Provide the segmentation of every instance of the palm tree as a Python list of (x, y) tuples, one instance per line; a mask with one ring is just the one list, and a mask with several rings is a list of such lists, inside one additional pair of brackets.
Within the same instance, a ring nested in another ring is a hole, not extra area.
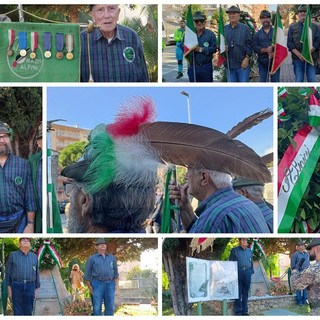
[(151, 82), (157, 82), (158, 66), (158, 43), (157, 12), (157, 5), (144, 5), (141, 10), (140, 16), (145, 16), (147, 23), (143, 23), (141, 18), (137, 17), (130, 19), (126, 19), (121, 23), (131, 28), (137, 32), (142, 42), (144, 49), (144, 53), (148, 69), (149, 78)]

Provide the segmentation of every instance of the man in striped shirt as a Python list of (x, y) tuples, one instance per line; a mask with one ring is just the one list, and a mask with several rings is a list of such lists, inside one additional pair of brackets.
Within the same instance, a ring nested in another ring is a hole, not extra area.
[(114, 313), (114, 300), (115, 294), (119, 289), (117, 261), (113, 255), (107, 253), (107, 241), (101, 238), (96, 240), (96, 247), (97, 253), (91, 256), (90, 257), (87, 262), (84, 277), (92, 295), (93, 305), (93, 313), (95, 316), (102, 315), (102, 303), (105, 306), (104, 315), (112, 316)]
[[(181, 214), (181, 220), (186, 231), (190, 233), (268, 233), (270, 232), (260, 209), (251, 201), (241, 196), (232, 189), (231, 175), (215, 171), (204, 169), (189, 168), (186, 178), (188, 183), (183, 186), (170, 186), (170, 199), (179, 199)], [(189, 194), (193, 196), (200, 201), (200, 203), (194, 214), (189, 198)]]
[(259, 182), (255, 181), (242, 177), (238, 177), (233, 180), (233, 187), (236, 192), (247, 198), (256, 204), (260, 209), (268, 226), (270, 233), (273, 233), (273, 212), (272, 205), (268, 203), (264, 200), (263, 194), (264, 190), (264, 183)]
[(231, 250), (229, 258), (229, 261), (237, 261), (238, 273), (238, 280), (239, 298), (235, 300), (235, 315), (249, 315), (248, 310), (248, 296), (250, 288), (251, 282), (251, 276), (254, 272), (252, 255), (253, 257), (252, 251), (248, 247), (248, 238), (239, 238), (239, 245)]
[(133, 30), (127, 27), (117, 24), (119, 16), (120, 10), (119, 6), (114, 4), (106, 5), (100, 5), (97, 4), (89, 6), (93, 20), (98, 27), (94, 29), (91, 33), (86, 31), (81, 33), (81, 82), (147, 82), (149, 81), (143, 46), (137, 33)]
[(12, 135), (12, 131), (7, 124), (0, 122), (0, 233), (33, 233), (34, 231), (35, 215), (36, 205), (35, 206), (30, 164), (25, 160), (12, 154), (12, 148), (11, 143)]
[(12, 301), (14, 315), (32, 315), (34, 300), (35, 299), (37, 290), (40, 286), (38, 259), (35, 253), (29, 252), (31, 238), (19, 238), (19, 246), (20, 250), (11, 253), (8, 259), (6, 270), (6, 276), (8, 288), (8, 294)]

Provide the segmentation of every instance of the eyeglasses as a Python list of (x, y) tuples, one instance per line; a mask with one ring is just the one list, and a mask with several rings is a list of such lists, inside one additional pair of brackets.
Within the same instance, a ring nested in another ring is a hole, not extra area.
[(5, 134), (6, 135), (0, 135), (0, 139), (6, 140), (10, 138), (9, 135)]
[(27, 242), (31, 242), (32, 241), (28, 238), (22, 238), (19, 240)]
[(75, 185), (76, 184), (72, 183), (63, 182), (64, 192), (64, 194), (68, 197), (70, 197), (75, 186)]
[(201, 24), (205, 22), (206, 21), (202, 19), (200, 20), (194, 20), (194, 23), (199, 24), (197, 23), (201, 23)]

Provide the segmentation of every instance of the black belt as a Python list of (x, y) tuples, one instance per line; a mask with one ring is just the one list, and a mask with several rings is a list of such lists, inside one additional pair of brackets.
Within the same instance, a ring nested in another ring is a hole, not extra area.
[(32, 280), (28, 280), (18, 279), (14, 279), (13, 282), (26, 283), (33, 283), (36, 281)]
[(240, 270), (251, 270), (251, 268), (241, 267), (237, 268)]
[(99, 277), (93, 277), (93, 279), (100, 281), (111, 281), (115, 279), (113, 278)]

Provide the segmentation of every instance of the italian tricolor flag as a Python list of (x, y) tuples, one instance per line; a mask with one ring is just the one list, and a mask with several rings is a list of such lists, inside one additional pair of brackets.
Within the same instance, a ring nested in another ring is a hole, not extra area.
[(278, 103), (278, 122), (283, 122), (289, 120), (291, 117), (287, 115), (286, 114), (284, 109), (283, 108), (281, 103)]
[(189, 4), (188, 8), (187, 19), (185, 35), (184, 44), (184, 55), (185, 57), (193, 50), (198, 46), (198, 40), (192, 16), (191, 6)]
[(301, 53), (304, 60), (308, 63), (314, 65), (313, 59), (312, 57), (311, 50), (313, 46), (312, 41), (312, 25), (311, 20), (310, 5), (306, 6), (308, 7), (306, 17), (304, 23), (300, 41), (302, 44), (302, 51)]
[(280, 233), (289, 233), (293, 224), (296, 214), (298, 208), (319, 159), (320, 151), (320, 132), (308, 125), (306, 125), (299, 130), (294, 138), (295, 146), (290, 144), (279, 164), (278, 169), (278, 220), (279, 224), (278, 231)]
[(320, 101), (316, 98), (314, 94), (310, 96), (309, 103), (309, 110), (308, 114), (309, 118), (309, 122), (310, 126), (314, 126), (315, 127), (320, 125)]
[(221, 66), (226, 60), (226, 50), (224, 32), (224, 28), (223, 13), (222, 8), (220, 5), (219, 16), (218, 35), (218, 44), (219, 52), (218, 56), (217, 67)]
[(288, 94), (288, 93), (285, 87), (279, 87), (278, 90), (278, 96), (279, 98), (283, 98), (287, 96)]
[(273, 74), (278, 70), (283, 62), (284, 62), (288, 55), (288, 51), (281, 20), (281, 17), (278, 8), (277, 12), (277, 16), (275, 22), (273, 37), (274, 53), (272, 65), (270, 73)]

